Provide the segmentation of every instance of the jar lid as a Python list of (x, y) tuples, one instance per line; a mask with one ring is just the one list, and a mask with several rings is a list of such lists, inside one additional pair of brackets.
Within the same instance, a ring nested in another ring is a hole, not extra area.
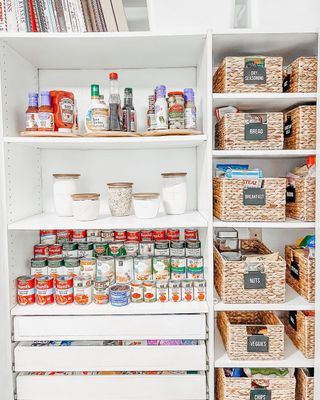
[(80, 177), (80, 174), (53, 174), (53, 177), (57, 179), (76, 179)]
[(158, 193), (135, 193), (132, 195), (134, 199), (139, 200), (146, 200), (155, 199), (159, 198), (160, 194)]
[(85, 200), (95, 200), (99, 199), (100, 195), (101, 194), (95, 193), (82, 193), (80, 194), (73, 194), (71, 195), (72, 199), (76, 201)]
[(173, 172), (171, 173), (161, 173), (161, 176), (165, 178), (176, 177), (182, 176), (186, 176), (188, 174), (185, 172)]
[(132, 187), (133, 185), (133, 183), (129, 182), (114, 182), (112, 183), (107, 183), (107, 186), (110, 187), (121, 188)]
[(169, 92), (168, 94), (169, 98), (171, 96), (180, 96), (178, 95), (183, 96), (184, 94), (184, 93), (180, 91), (172, 91), (174, 92)]

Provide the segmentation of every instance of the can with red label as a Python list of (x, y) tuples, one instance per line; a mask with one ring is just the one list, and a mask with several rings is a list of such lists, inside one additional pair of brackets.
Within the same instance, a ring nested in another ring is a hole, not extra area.
[(179, 240), (180, 238), (180, 230), (177, 228), (168, 228), (167, 231), (167, 240), (171, 241), (175, 240)]
[(37, 244), (35, 245), (34, 246), (34, 258), (47, 258), (49, 255), (49, 249), (48, 251), (49, 246), (45, 244)]
[(114, 241), (126, 241), (127, 237), (127, 233), (126, 230), (115, 230), (114, 233)]
[(82, 229), (80, 230), (73, 230), (72, 233), (72, 241), (75, 242), (86, 242), (87, 238), (87, 231)]
[(55, 303), (54, 302), (54, 279), (50, 276), (43, 276), (35, 278), (35, 299), (38, 305), (46, 305)]
[(55, 230), (40, 230), (40, 243), (49, 245), (50, 244), (54, 244), (56, 243), (57, 235), (57, 231)]
[(45, 258), (35, 258), (31, 259), (31, 275), (36, 276), (34, 277), (48, 275), (48, 269), (47, 264), (48, 266), (47, 259)]
[(150, 229), (144, 229), (140, 231), (140, 240), (143, 241), (151, 241), (153, 238), (153, 231)]
[(73, 281), (73, 277), (69, 275), (68, 276), (64, 275), (57, 277), (55, 281), (55, 293), (56, 303), (60, 305), (72, 304), (74, 301)]
[(61, 244), (67, 242), (71, 242), (72, 240), (72, 230), (57, 230), (57, 243)]
[(51, 245), (48, 247), (49, 257), (53, 257), (62, 256), (63, 248), (62, 249), (62, 244), (53, 244), (55, 245)]
[(132, 230), (127, 230), (127, 239), (125, 239), (129, 242), (139, 242), (141, 239), (140, 235), (140, 231), (139, 230), (135, 230), (131, 229)]
[(17, 301), (19, 305), (25, 305), (34, 304), (35, 302), (35, 279), (33, 276), (27, 275), (25, 276), (21, 276), (17, 278)]
[(184, 230), (184, 239), (187, 240), (197, 240), (198, 238), (198, 229), (193, 228), (189, 228)]
[(166, 240), (166, 230), (164, 229), (157, 229), (153, 230), (153, 240), (155, 241), (159, 241), (159, 240), (161, 241)]

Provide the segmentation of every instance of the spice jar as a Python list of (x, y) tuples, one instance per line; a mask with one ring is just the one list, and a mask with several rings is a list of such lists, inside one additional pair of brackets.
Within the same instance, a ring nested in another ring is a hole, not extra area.
[(169, 92), (168, 95), (168, 111), (169, 129), (183, 129), (184, 127), (184, 96), (183, 92)]
[(81, 194), (74, 194), (71, 196), (72, 200), (72, 206), (73, 214), (76, 220), (81, 221), (87, 221), (96, 220), (98, 216), (99, 212), (99, 207), (100, 203), (99, 199), (101, 194), (93, 193), (83, 193)]
[(117, 217), (122, 216), (126, 216), (130, 215), (132, 202), (132, 189), (133, 183), (125, 182), (118, 182), (114, 183), (107, 183), (108, 189), (108, 198), (110, 211), (112, 216), (116, 216)]
[(71, 195), (78, 192), (78, 183), (80, 174), (53, 174), (54, 179), (53, 188), (53, 193), (55, 209), (58, 216), (73, 216), (72, 201)]
[(163, 179), (162, 194), (164, 208), (167, 214), (182, 214), (186, 211), (187, 195), (186, 172), (181, 172), (179, 173), (162, 173), (161, 175)]
[(160, 193), (134, 193), (133, 196), (133, 204), (136, 218), (155, 218), (158, 213), (160, 202)]

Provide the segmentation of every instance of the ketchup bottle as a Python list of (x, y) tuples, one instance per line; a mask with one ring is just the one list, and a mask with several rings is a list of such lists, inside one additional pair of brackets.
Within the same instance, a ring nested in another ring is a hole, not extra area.
[(46, 91), (42, 91), (44, 92), (40, 92), (41, 100), (41, 106), (39, 107), (38, 116), (38, 130), (41, 131), (54, 131), (54, 117), (53, 108), (51, 102), (50, 92)]

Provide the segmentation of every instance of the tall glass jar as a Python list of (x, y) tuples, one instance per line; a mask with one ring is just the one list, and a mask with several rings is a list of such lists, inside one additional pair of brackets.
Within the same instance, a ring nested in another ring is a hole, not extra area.
[(112, 216), (116, 216), (117, 217), (122, 216), (126, 216), (130, 215), (131, 211), (132, 203), (132, 189), (133, 183), (127, 182), (117, 182), (113, 183), (107, 183), (108, 191), (108, 198), (110, 211)]
[(161, 173), (163, 183), (162, 184), (162, 197), (164, 208), (167, 214), (181, 214), (185, 213), (186, 209), (187, 199), (187, 193), (186, 172), (181, 172), (177, 173)]
[(78, 185), (80, 174), (53, 174), (54, 180), (53, 186), (53, 190), (54, 204), (56, 212), (58, 216), (73, 216), (72, 201), (71, 195), (78, 193)]

